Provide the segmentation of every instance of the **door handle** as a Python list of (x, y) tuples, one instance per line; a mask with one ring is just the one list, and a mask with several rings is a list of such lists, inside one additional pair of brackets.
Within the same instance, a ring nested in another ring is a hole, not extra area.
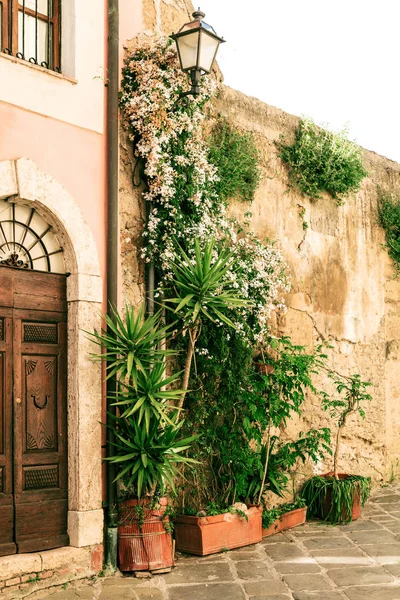
[(17, 397), (15, 400), (16, 405), (17, 404), (21, 404), (22, 402), (21, 398)]
[(48, 400), (49, 402), (50, 395), (46, 395), (45, 397), (45, 401), (42, 403), (40, 403), (40, 398), (36, 399), (36, 397), (35, 395), (31, 395), (31, 396), (33, 399), (34, 405), (39, 409), (44, 409), (48, 404)]

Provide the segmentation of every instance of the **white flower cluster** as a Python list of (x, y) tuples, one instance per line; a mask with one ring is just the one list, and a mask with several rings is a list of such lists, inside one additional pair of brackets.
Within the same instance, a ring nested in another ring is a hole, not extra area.
[(121, 104), (135, 147), (136, 156), (144, 159), (147, 188), (143, 197), (153, 205), (144, 234), (143, 258), (148, 262), (155, 261), (162, 274), (163, 282), (167, 283), (170, 276), (170, 262), (174, 259), (176, 244), (183, 244), (191, 257), (195, 238), (204, 244), (212, 237), (219, 243), (230, 247), (234, 253), (231, 268), (226, 274), (225, 284), (240, 291), (241, 295), (251, 301), (251, 305), (235, 312), (236, 329), (252, 344), (266, 332), (268, 319), (274, 309), (283, 307), (282, 293), (288, 290), (288, 281), (285, 275), (286, 265), (280, 252), (273, 245), (264, 245), (251, 233), (238, 235), (238, 225), (226, 217), (226, 208), (215, 192), (215, 184), (218, 179), (217, 168), (208, 161), (208, 148), (203, 139), (204, 105), (216, 93), (216, 84), (211, 76), (202, 76), (201, 95), (182, 100), (181, 94), (189, 89), (188, 77), (180, 69), (175, 50), (164, 38), (147, 38), (139, 42), (133, 53), (126, 58), (123, 74)]

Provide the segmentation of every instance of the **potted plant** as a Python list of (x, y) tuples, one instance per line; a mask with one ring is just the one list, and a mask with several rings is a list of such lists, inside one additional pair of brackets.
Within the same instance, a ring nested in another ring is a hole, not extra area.
[(339, 461), (342, 435), (349, 417), (356, 414), (364, 418), (365, 414), (362, 404), (371, 400), (371, 396), (366, 390), (372, 383), (361, 381), (360, 375), (356, 374), (346, 377), (330, 371), (329, 375), (333, 380), (340, 398), (331, 398), (328, 394), (324, 394), (323, 409), (329, 411), (331, 417), (337, 419), (337, 425), (336, 442), (333, 465), (333, 472), (311, 478), (304, 486), (302, 494), (309, 508), (309, 516), (321, 518), (333, 524), (345, 523), (359, 518), (361, 509), (370, 495), (370, 478), (357, 475), (351, 475), (339, 472)]
[(182, 514), (175, 517), (175, 537), (177, 550), (191, 554), (203, 556), (260, 542), (262, 538), (262, 508), (255, 506), (249, 506), (239, 502), (225, 508), (212, 503), (196, 514), (190, 514), (191, 510), (186, 510), (186, 514)]
[(286, 503), (263, 511), (262, 520), (262, 524), (263, 528), (262, 533), (263, 538), (292, 528), (305, 523), (307, 514), (307, 507), (304, 498), (299, 498), (291, 503)]
[[(249, 509), (256, 519), (272, 507), (265, 504), (264, 493), (270, 491), (283, 498), (289, 483), (289, 471), (296, 467), (299, 460), (320, 460), (329, 449), (330, 433), (328, 429), (312, 430), (300, 434), (296, 440), (282, 441), (277, 433), (285, 426), (292, 415), (300, 413), (305, 397), (306, 389), (312, 386), (311, 375), (323, 357), (321, 350), (312, 355), (307, 354), (302, 347), (293, 346), (288, 338), (271, 338), (267, 343), (275, 348), (265, 360), (272, 368), (268, 370), (252, 369), (252, 352), (246, 354), (239, 338), (232, 334), (230, 345), (239, 356), (243, 365), (243, 372), (230, 372), (228, 365), (217, 382), (213, 381), (209, 385), (218, 385), (217, 392), (222, 399), (214, 396), (208, 407), (190, 405), (189, 419), (193, 419), (202, 427), (203, 435), (195, 444), (193, 448), (208, 466), (209, 477), (195, 472), (190, 477), (194, 484), (192, 490), (184, 489), (181, 494), (182, 508), (175, 529), (178, 548), (184, 551), (203, 555), (210, 552), (217, 552), (226, 547), (230, 547), (222, 533), (223, 527), (221, 515), (225, 509), (224, 521), (233, 521), (228, 511), (235, 511), (238, 501), (245, 504), (241, 511)], [(242, 518), (243, 544), (255, 543), (256, 539), (245, 535), (245, 523), (240, 512), (235, 520)], [(304, 508), (295, 514), (296, 519), (299, 513), (304, 517)], [(237, 377), (239, 381), (237, 388), (232, 387)], [(232, 389), (237, 390), (237, 396), (232, 397)], [(218, 532), (213, 537), (212, 528)]]
[[(287, 426), (287, 422), (295, 415), (301, 415), (307, 389), (318, 394), (311, 377), (324, 365), (325, 356), (322, 346), (318, 347), (314, 353), (307, 353), (303, 347), (294, 345), (288, 337), (269, 337), (260, 349), (260, 355), (255, 365), (256, 371), (246, 392), (246, 396), (259, 397), (264, 404), (264, 413), (262, 419), (258, 417), (257, 421), (261, 426), (261, 440), (260, 463), (257, 475), (250, 478), (248, 494), (259, 504), (263, 505), (263, 537), (285, 529), (299, 525), (305, 521), (307, 508), (302, 498), (282, 505), (272, 506), (265, 499), (265, 492), (270, 491), (282, 499), (286, 495), (289, 482), (289, 474), (298, 467), (299, 462), (305, 463), (308, 458), (316, 463), (330, 453), (330, 432), (329, 428), (312, 429), (299, 433), (297, 439), (281, 440), (281, 433)], [(293, 496), (297, 496), (292, 476)]]
[[(233, 253), (223, 245), (219, 246), (212, 238), (202, 248), (197, 239), (191, 252), (186, 253), (181, 247), (176, 249), (175, 258), (170, 262), (171, 276), (171, 296), (165, 300), (165, 305), (171, 309), (182, 325), (182, 332), (187, 334), (188, 341), (182, 383), (183, 392), (178, 407), (184, 407), (184, 400), (187, 392), (195, 346), (204, 324), (208, 321), (217, 322), (235, 330), (235, 325), (229, 315), (236, 309), (242, 309), (249, 304), (232, 285), (232, 279), (227, 276), (228, 271), (232, 271)], [(176, 548), (182, 551), (202, 555), (218, 552), (225, 548), (234, 548), (261, 541), (261, 508), (246, 505), (242, 503), (227, 506), (223, 504), (218, 505), (214, 502), (197, 511), (189, 510), (175, 518), (175, 532)]]
[(156, 570), (173, 566), (173, 547), (169, 517), (168, 501), (163, 494), (169, 489), (174, 489), (174, 479), (178, 473), (177, 465), (197, 462), (183, 455), (197, 435), (180, 439), (183, 422), (176, 407), (182, 394), (182, 389), (167, 389), (175, 385), (180, 376), (179, 372), (166, 377), (165, 355), (171, 354), (171, 350), (159, 350), (158, 345), (168, 333), (168, 328), (159, 326), (159, 313), (145, 318), (143, 308), (136, 313), (132, 307), (126, 306), (124, 321), (115, 309), (111, 318), (105, 317), (108, 329), (91, 334), (92, 339), (106, 350), (106, 355), (96, 355), (97, 358), (106, 358), (107, 377), (115, 375), (118, 385), (118, 391), (113, 399), (118, 411), (116, 415), (109, 414), (109, 426), (113, 431), (115, 438), (113, 455), (105, 458), (117, 466), (116, 480), (120, 482), (118, 542), (119, 566), (122, 571)]
[(184, 422), (170, 424), (163, 422), (153, 413), (147, 423), (143, 420), (139, 423), (136, 417), (117, 417), (115, 421), (115, 456), (107, 458), (118, 466), (118, 478), (125, 488), (119, 503), (118, 550), (119, 566), (122, 571), (158, 570), (171, 567), (174, 563), (172, 536), (172, 527), (169, 521), (168, 499), (163, 495), (167, 487), (174, 490), (174, 479), (177, 475), (177, 464), (195, 461), (182, 454), (197, 436), (185, 439), (179, 439), (179, 432)]

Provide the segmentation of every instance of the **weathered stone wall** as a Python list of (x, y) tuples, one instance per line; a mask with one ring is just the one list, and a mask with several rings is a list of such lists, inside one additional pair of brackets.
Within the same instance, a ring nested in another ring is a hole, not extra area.
[[(400, 165), (370, 152), (364, 151), (364, 162), (369, 174), (358, 193), (350, 196), (341, 207), (328, 195), (313, 202), (289, 186), (287, 169), (279, 158), (275, 142), (282, 134), (291, 142), (298, 122), (296, 117), (225, 87), (214, 109), (244, 131), (253, 131), (261, 156), (262, 178), (252, 205), (232, 199), (230, 211), (240, 220), (246, 211), (252, 212), (251, 227), (261, 239), (267, 237), (278, 242), (291, 268), (292, 290), (287, 299), (288, 310), (279, 323), (285, 333), (291, 335), (293, 342), (312, 348), (322, 341), (328, 341), (332, 347), (328, 352), (331, 367), (343, 374), (359, 373), (363, 379), (373, 382), (372, 397), (365, 421), (353, 416), (344, 435), (341, 468), (347, 471), (372, 475), (375, 480), (387, 479), (397, 468), (400, 450), (400, 281), (395, 279), (393, 267), (384, 247), (384, 233), (377, 223), (377, 186), (400, 193)], [(303, 417), (306, 423), (315, 427), (330, 424), (315, 401), (311, 397)], [(323, 385), (329, 388), (329, 381), (322, 381)], [(303, 220), (309, 225), (303, 229)]]
[[(253, 132), (261, 155), (262, 178), (253, 203), (249, 204), (232, 199), (229, 210), (240, 220), (245, 212), (252, 211), (251, 227), (261, 239), (269, 238), (278, 242), (290, 266), (293, 288), (287, 299), (288, 308), (279, 325), (284, 332), (291, 335), (293, 342), (311, 349), (322, 341), (328, 341), (332, 347), (328, 352), (331, 367), (343, 374), (359, 373), (363, 379), (371, 381), (373, 398), (364, 421), (352, 417), (344, 436), (341, 469), (348, 472), (371, 475), (375, 481), (385, 480), (396, 474), (400, 451), (400, 282), (394, 276), (393, 266), (384, 248), (384, 232), (377, 224), (377, 185), (400, 193), (400, 165), (370, 152), (364, 151), (365, 165), (369, 173), (358, 193), (349, 197), (341, 207), (327, 195), (314, 203), (289, 187), (287, 171), (279, 157), (274, 142), (282, 134), (292, 140), (298, 119), (260, 101), (225, 87), (215, 104), (215, 111), (225, 116), (240, 129)], [(144, 212), (139, 189), (132, 185), (132, 150), (123, 132), (121, 148), (121, 228), (123, 284), (126, 297), (138, 303), (144, 296), (143, 267), (138, 257)], [(184, 23), (190, 10), (183, 0), (145, 0), (143, 4), (143, 20), (147, 32), (155, 31), (170, 33)], [(306, 426), (317, 427), (331, 425), (315, 399), (310, 397), (302, 421), (293, 422), (287, 436)], [(322, 380), (322, 385), (328, 389), (330, 381)], [(319, 465), (320, 472), (331, 465)], [(303, 221), (307, 222), (309, 228), (303, 229)]]

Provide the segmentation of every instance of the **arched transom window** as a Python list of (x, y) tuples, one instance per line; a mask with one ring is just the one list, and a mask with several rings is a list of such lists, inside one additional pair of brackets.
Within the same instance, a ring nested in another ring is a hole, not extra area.
[(0, 200), (0, 266), (8, 266), (17, 268), (51, 272), (56, 273), (65, 273), (65, 269), (63, 257), (63, 251), (49, 224), (38, 214), (34, 208), (20, 204), (12, 200)]

